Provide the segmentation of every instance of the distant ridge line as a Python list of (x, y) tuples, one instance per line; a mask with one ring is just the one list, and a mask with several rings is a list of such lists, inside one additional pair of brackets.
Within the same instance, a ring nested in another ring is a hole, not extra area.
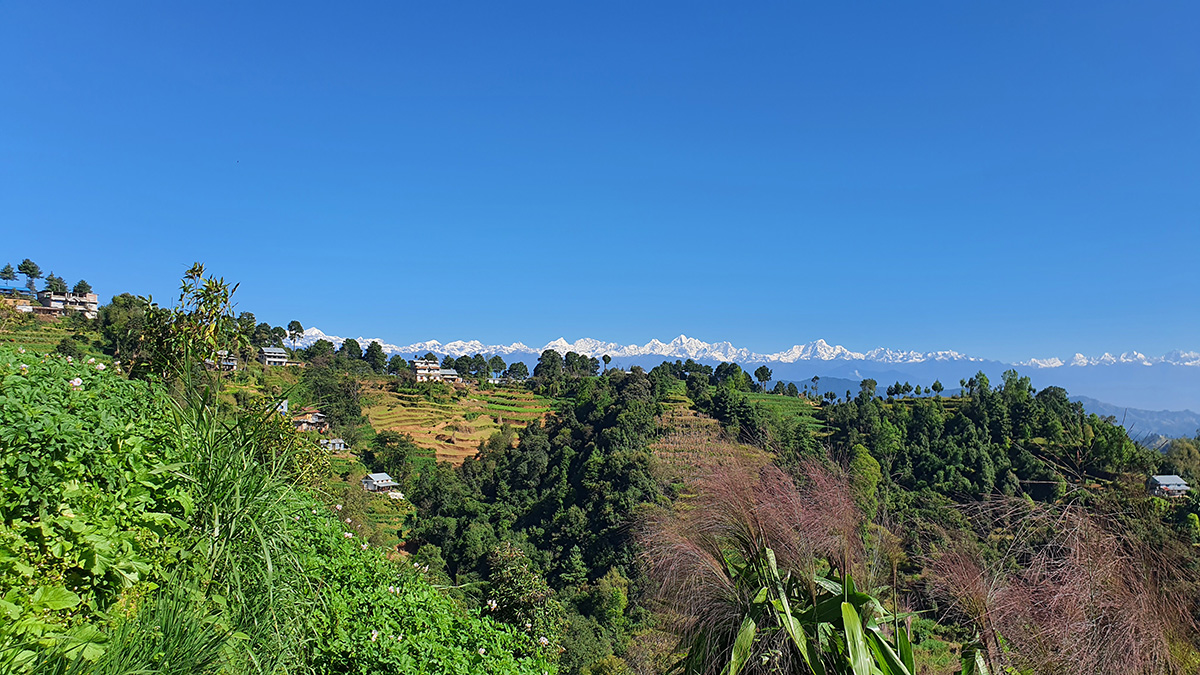
[[(615, 358), (646, 356), (661, 356), (665, 358), (739, 362), (746, 363), (791, 363), (807, 361), (863, 361), (887, 364), (938, 362), (984, 362), (989, 360), (970, 356), (951, 350), (928, 352), (897, 350), (882, 347), (864, 352), (856, 352), (839, 345), (832, 345), (821, 339), (774, 353), (763, 354), (735, 346), (728, 341), (709, 343), (682, 334), (669, 342), (653, 339), (643, 345), (623, 345), (584, 337), (571, 343), (561, 337), (538, 349), (517, 341), (508, 345), (488, 345), (476, 340), (443, 342), (432, 340), (405, 345), (395, 345), (378, 338), (353, 338), (364, 347), (373, 341), (379, 341), (385, 353), (407, 355), (431, 352), (442, 355), (463, 356), (477, 353), (502, 355), (525, 354), (536, 356), (548, 348), (563, 354), (572, 351), (583, 355), (599, 357), (606, 354)], [(1077, 353), (1071, 359), (1063, 360), (1056, 357), (1019, 362), (1012, 365), (1046, 369), (1065, 367), (1128, 364), (1154, 365), (1158, 363), (1187, 366), (1200, 366), (1200, 352), (1177, 350), (1153, 359), (1133, 350), (1117, 356), (1106, 353), (1099, 357), (1088, 357)], [(308, 346), (323, 338), (339, 347), (346, 338), (328, 334), (315, 327), (306, 329), (293, 346)]]

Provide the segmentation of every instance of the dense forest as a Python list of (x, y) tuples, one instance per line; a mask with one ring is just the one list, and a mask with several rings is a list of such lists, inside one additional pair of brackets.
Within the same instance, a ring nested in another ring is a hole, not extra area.
[[(994, 386), (982, 372), (963, 379), (961, 392), (943, 397), (942, 383), (891, 385), (882, 398), (873, 379), (843, 396), (773, 380), (769, 368), (670, 360), (652, 369), (610, 369), (608, 359), (546, 350), (532, 367), (486, 355), (443, 357), (467, 384), (416, 382), (412, 361), (351, 340), (287, 350), (297, 369), (215, 369), (222, 352), (252, 363), (257, 347), (293, 345), (303, 326), (273, 327), (233, 308), (231, 286), (195, 267), (186, 276), (178, 305), (168, 310), (132, 294), (116, 295), (93, 322), (71, 316), (52, 330), (6, 314), (0, 358), (0, 441), (5, 444), (0, 525), (1, 668), (15, 672), (121, 672), (130, 663), (158, 672), (555, 672), (588, 675), (628, 673), (1143, 673), (1196, 672), (1200, 608), (1200, 498), (1163, 499), (1146, 495), (1146, 478), (1162, 471), (1200, 480), (1200, 439), (1175, 439), (1163, 453), (1140, 446), (1112, 419), (1088, 414), (1057, 386), (1037, 391), (1015, 370)], [(366, 414), (373, 399), (385, 394), (425, 401), (438, 410), (465, 409), (467, 391), (509, 389), (552, 402), (551, 409), (519, 423), (503, 421), (460, 463), (441, 462), (434, 451)], [(353, 462), (331, 457), (314, 432), (297, 432), (276, 413), (285, 397), (294, 406), (317, 406), (354, 450)], [(399, 500), (365, 493), (354, 483), (368, 469), (397, 479)]]

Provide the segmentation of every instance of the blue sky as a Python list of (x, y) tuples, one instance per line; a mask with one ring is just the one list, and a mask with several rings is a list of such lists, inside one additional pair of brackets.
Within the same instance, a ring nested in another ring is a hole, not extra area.
[(853, 348), (951, 349), (1001, 359), (1128, 350), (1200, 349), (1200, 274), (1200, 6), (1192, 2), (1114, 3), (759, 3), (747, 8), (728, 3), (357, 3), (116, 3), (0, 3), (0, 258), (31, 258), (70, 281), (84, 276), (106, 297), (125, 290), (170, 298), (182, 271), (194, 260), (241, 284), (240, 306), (277, 325), (295, 319), (337, 334), (378, 335), (395, 342), (462, 339), (538, 344), (560, 336), (639, 342), (681, 334), (772, 352), (821, 337)]

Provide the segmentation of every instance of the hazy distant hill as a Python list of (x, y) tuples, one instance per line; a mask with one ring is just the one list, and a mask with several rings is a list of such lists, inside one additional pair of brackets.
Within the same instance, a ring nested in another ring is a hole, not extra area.
[(1115, 417), (1118, 423), (1123, 424), (1130, 436), (1136, 439), (1146, 436), (1160, 435), (1174, 438), (1183, 437), (1194, 437), (1200, 429), (1200, 414), (1189, 410), (1168, 411), (1164, 410), (1159, 411), (1125, 408), (1083, 396), (1073, 396), (1072, 400), (1081, 402), (1087, 411), (1100, 415)]

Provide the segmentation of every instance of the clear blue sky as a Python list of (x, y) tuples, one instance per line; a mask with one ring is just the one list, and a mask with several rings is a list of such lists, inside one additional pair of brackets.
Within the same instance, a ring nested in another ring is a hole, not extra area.
[(1174, 348), (1200, 349), (1200, 3), (975, 3), (684, 3), (2, 3), (0, 12), (0, 263), (29, 257), (72, 282), (84, 276), (106, 297), (126, 290), (170, 298), (182, 271), (194, 260), (241, 284), (240, 306), (277, 325), (293, 319), (340, 334), (381, 336), (398, 343), (430, 338), (539, 343), (562, 335), (630, 342), (687, 334), (770, 352), (820, 337), (854, 348), (952, 349), (1002, 359), (1137, 349), (1155, 355)]

